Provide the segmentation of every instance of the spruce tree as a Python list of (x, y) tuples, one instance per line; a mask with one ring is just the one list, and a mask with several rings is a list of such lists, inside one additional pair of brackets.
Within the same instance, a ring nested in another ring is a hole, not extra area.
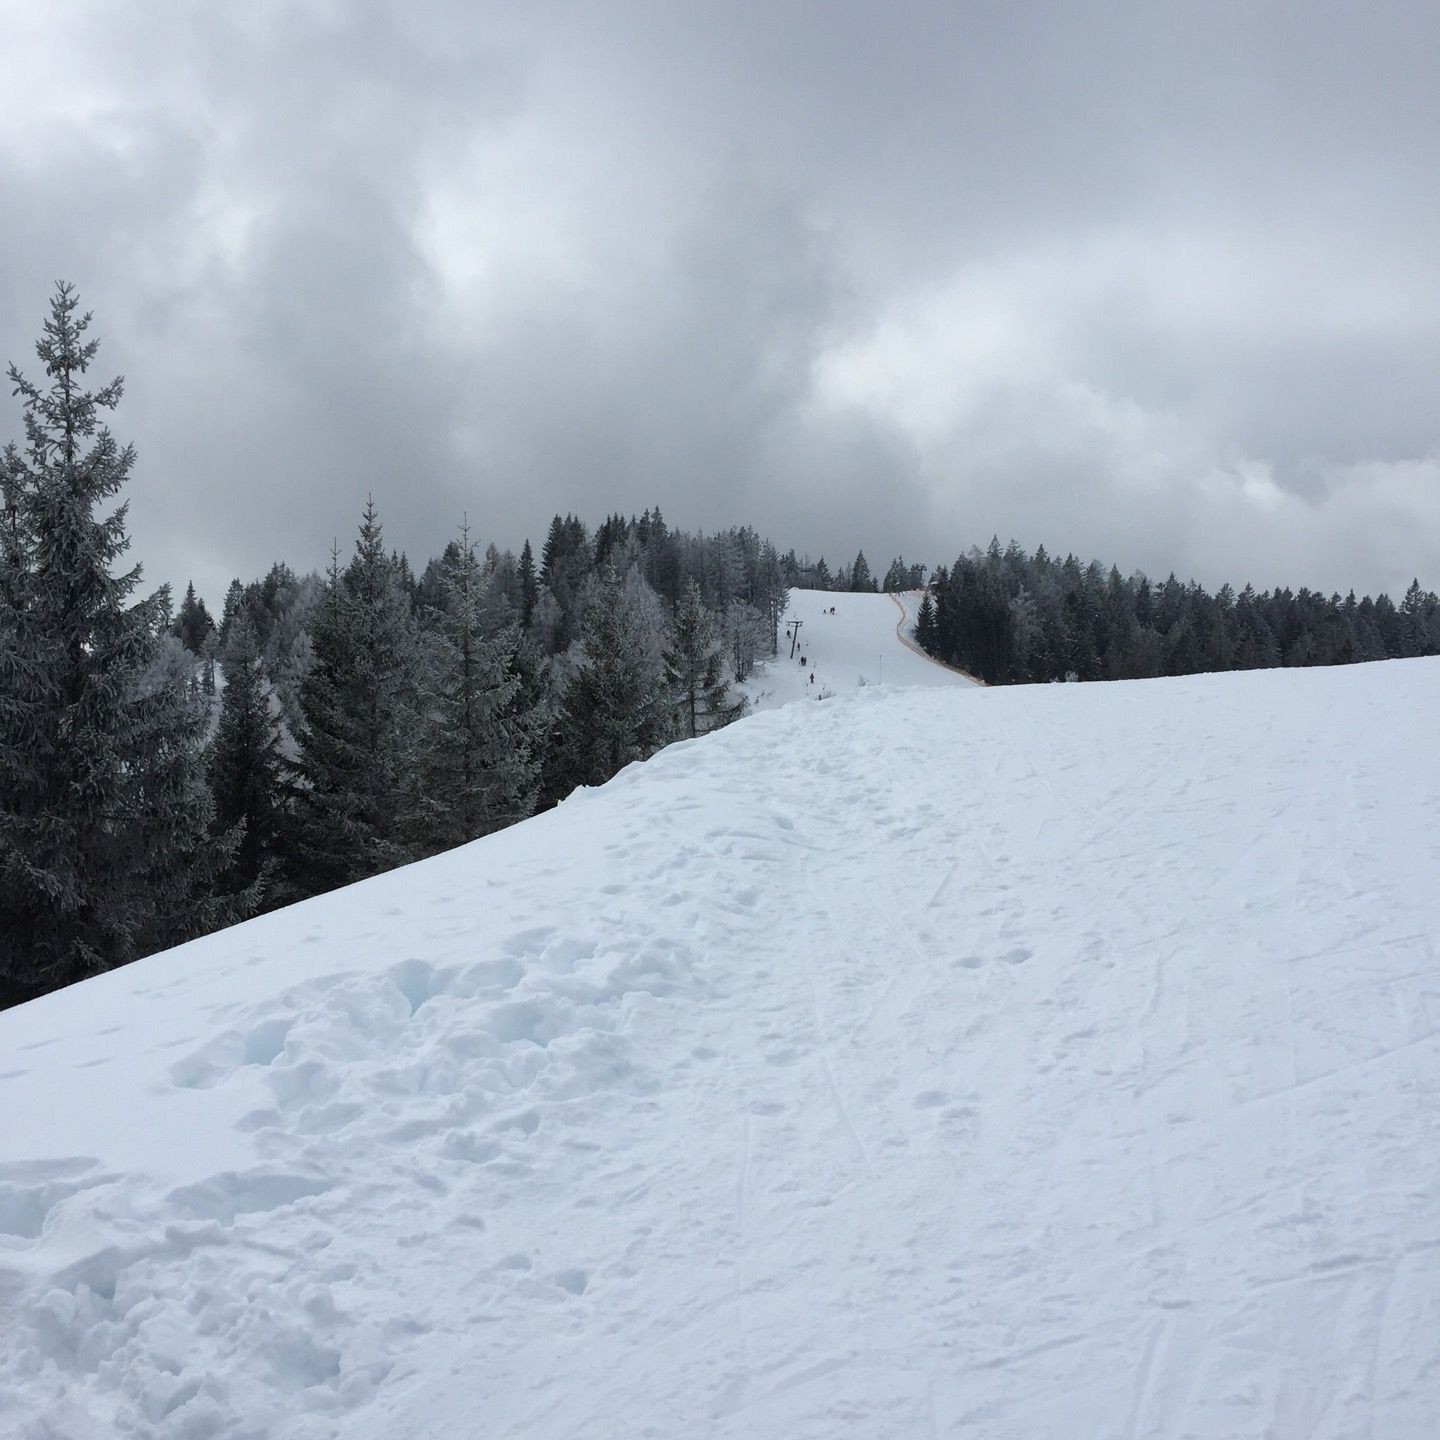
[(673, 738), (675, 726), (662, 671), (652, 656), (650, 637), (613, 568), (607, 568), (587, 611), (581, 643), (583, 665), (566, 690), (560, 714), (558, 744), (564, 777), (569, 785), (601, 785), (629, 763), (647, 757)]
[(303, 684), (294, 834), (289, 856), (291, 885), (299, 895), (315, 894), (378, 873), (413, 858), (403, 832), (413, 806), (413, 740), (416, 690), (415, 630), (398, 560), (385, 553), (381, 526), (372, 499), (364, 511), (354, 556), (343, 574), (333, 554), (326, 594), (315, 619), (312, 666)]
[(699, 584), (692, 578), (687, 585), (673, 623), (671, 644), (664, 655), (667, 678), (677, 699), (683, 731), (693, 738), (738, 718), (745, 701), (735, 702), (730, 696), (720, 650), (715, 641), (710, 617), (703, 605)]
[(189, 583), (178, 614), (169, 631), (178, 638), (189, 652), (197, 656), (203, 654), (205, 640), (215, 627), (211, 616), (202, 599), (197, 598), (193, 583)]
[(418, 845), (428, 853), (451, 848), (524, 818), (533, 812), (538, 794), (535, 707), (516, 663), (519, 629), (512, 623), (499, 637), (487, 637), (482, 621), (487, 595), (486, 579), (465, 526), (453, 558), (443, 571), (444, 603), (436, 613), (428, 645), (425, 708), (420, 728), (419, 791), (413, 823)]
[(101, 418), (121, 400), (123, 380), (89, 391), (82, 380), (98, 349), (71, 286), (60, 284), (36, 350), (50, 384), (31, 383), (12, 365), (8, 372), (24, 407), (25, 453), (9, 446), (3, 464), (3, 543), (0, 548), (0, 948), (0, 984), (14, 1000), (116, 966), (241, 915), (252, 897), (218, 901), (213, 892), (239, 837), (212, 833), (213, 810), (203, 776), (205, 713), (193, 700), (188, 682), (154, 664), (169, 611), (168, 589), (129, 604), (140, 579), (140, 567), (112, 573), (129, 544), (124, 503), (103, 517), (95, 511), (119, 492), (135, 460), (133, 448), (119, 446)]
[(862, 549), (857, 553), (857, 557), (850, 571), (850, 582), (848, 588), (855, 592), (875, 592), (875, 583)]
[(231, 582), (228, 588), (222, 610), (222, 616), (219, 631), (222, 644), (228, 639), (229, 631), (235, 620), (246, 609), (246, 589), (236, 577)]
[(522, 630), (529, 627), (539, 589), (531, 543), (527, 537), (523, 546), (518, 567), (521, 597), (520, 614), (520, 622)]
[(936, 614), (935, 607), (930, 591), (927, 589), (922, 598), (917, 615), (914, 630), (916, 641), (923, 650), (933, 653), (936, 640)]
[(1428, 613), (1433, 607), (1434, 597), (1422, 592), (1417, 577), (1410, 584), (1399, 608), (1402, 622), (1400, 655), (1410, 657), (1426, 655), (1429, 650), (1429, 641), (1427, 621)]
[(731, 600), (718, 619), (720, 636), (730, 663), (731, 674), (737, 682), (742, 682), (749, 677), (760, 657), (761, 648), (766, 639), (766, 618), (753, 606), (742, 600)]
[(209, 777), (218, 826), (243, 826), (243, 834), (226, 878), (227, 887), (241, 892), (273, 878), (281, 854), (288, 766), (282, 754), (278, 710), (265, 680), (253, 626), (243, 614), (234, 622), (223, 653), (224, 687), (218, 726), (209, 755)]
[(769, 627), (771, 656), (778, 655), (780, 622), (789, 604), (789, 589), (784, 566), (773, 545), (767, 541), (762, 547), (760, 554), (759, 585), (760, 593), (758, 597)]

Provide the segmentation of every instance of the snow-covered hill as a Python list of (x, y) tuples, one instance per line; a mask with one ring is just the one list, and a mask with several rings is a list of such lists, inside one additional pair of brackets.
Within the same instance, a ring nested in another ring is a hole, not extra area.
[(707, 740), (679, 745), (541, 818), (443, 857), (264, 918), (0, 1016), (0, 1433), (8, 1437), (343, 1437), (775, 1437), (1370, 1437), (1415, 1440), (1440, 1434), (1440, 1235), (1435, 1114), (1440, 1065), (1440, 770), (1433, 734), (1440, 666), (1432, 661), (1114, 685), (987, 690), (895, 690), (887, 683), (760, 714)]

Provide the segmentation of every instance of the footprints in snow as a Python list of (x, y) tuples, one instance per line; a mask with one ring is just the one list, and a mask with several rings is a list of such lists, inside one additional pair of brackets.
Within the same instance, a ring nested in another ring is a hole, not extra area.
[[(498, 1287), (519, 1285), (563, 1308), (592, 1304), (598, 1280), (586, 1254), (508, 1255), (487, 1228), (488, 1203), (527, 1170), (543, 1175), (561, 1154), (588, 1144), (586, 1126), (611, 1094), (652, 1097), (664, 1082), (638, 1065), (629, 1029), (653, 998), (708, 990), (690, 939), (638, 929), (631, 918), (611, 947), (592, 937), (538, 925), (489, 940), (479, 958), (451, 963), (406, 959), (374, 973), (337, 973), (304, 982), (262, 1008), (236, 1005), (209, 1013), (209, 1034), (181, 1037), (167, 1056), (169, 1082), (180, 1091), (232, 1086), (257, 1106), (239, 1121), (259, 1159), (254, 1169), (226, 1170), (152, 1198), (170, 1221), (143, 1245), (107, 1245), (54, 1280), (44, 1305), (31, 1305), (16, 1322), (15, 1342), (41, 1366), (91, 1373), (106, 1365), (124, 1370), (134, 1400), (159, 1433), (218, 1433), (231, 1398), (207, 1368), (218, 1353), (240, 1354), (277, 1394), (305, 1392), (307, 1405), (351, 1404), (382, 1381), (406, 1335), (397, 1330), (366, 1341), (364, 1367), (351, 1355), (365, 1297), (330, 1289), (347, 1282), (342, 1265), (310, 1263), (320, 1253), (341, 1254), (357, 1202), (394, 1232), (395, 1243), (426, 1249), (448, 1235)], [(37, 1242), (66, 1204), (119, 1213), (144, 1212), (152, 1199), (90, 1158), (0, 1168), (0, 1243), (19, 1249)], [(133, 1303), (169, 1287), (194, 1318), (193, 1351), (159, 1367), (147, 1306)], [(352, 1161), (357, 1149), (374, 1149), (366, 1188), (354, 1190)], [(121, 1185), (120, 1200), (88, 1199), (84, 1193)], [(714, 1063), (720, 1052), (696, 1045), (693, 1061)], [(308, 1258), (302, 1265), (289, 1247), (298, 1236)], [(276, 1319), (283, 1312), (306, 1318), (295, 1326)], [(758, 898), (739, 891), (733, 901), (744, 907)], [(254, 1303), (274, 1291), (275, 1305)]]
[[(246, 1071), (261, 1077), (274, 1094), (277, 1122), (309, 1111), (297, 1128), (312, 1134), (347, 1123), (354, 1116), (349, 1109), (318, 1110), (332, 1101), (355, 1060), (404, 1048), (403, 1031), (412, 1023), (443, 1032), (438, 1038), (456, 1064), (448, 1067), (431, 1060), (420, 1070), (392, 1070), (388, 1081), (375, 1077), (377, 1087), (389, 1093), (419, 1093), (455, 1088), (467, 1063), (499, 1060), (508, 1047), (545, 1049), (558, 1039), (585, 1030), (615, 1030), (617, 1020), (599, 1013), (636, 992), (665, 996), (692, 982), (690, 952), (683, 946), (642, 945), (613, 962), (598, 980), (578, 981), (579, 967), (602, 956), (595, 941), (561, 934), (552, 927), (533, 927), (508, 936), (495, 955), (464, 965), (438, 966), (419, 959), (403, 960), (378, 976), (330, 976), (303, 985), (284, 998), (291, 1014), (264, 1014), (249, 1025), (235, 1024), (171, 1066), (170, 1080), (181, 1089), (210, 1089)], [(262, 1128), (263, 1111), (247, 1127)], [(531, 993), (513, 996), (529, 980)]]
[(282, 1054), (291, 1022), (287, 1019), (266, 1018), (247, 1030), (233, 1029), (224, 1033), (205, 1047), (170, 1066), (171, 1079), (177, 1087), (187, 1089), (208, 1089), (221, 1082), (237, 1070), (251, 1066), (268, 1067)]
[(579, 1296), (584, 1294), (589, 1284), (589, 1277), (585, 1270), (577, 1268), (569, 1268), (557, 1272), (553, 1277), (554, 1283), (573, 1296)]
[(979, 1114), (977, 1106), (980, 1098), (977, 1094), (972, 1094), (960, 1101), (952, 1103), (952, 1096), (944, 1089), (935, 1088), (919, 1091), (911, 1101), (912, 1109), (919, 1112), (936, 1111), (938, 1120), (972, 1128)]
[(1026, 946), (1018, 945), (1009, 948), (997, 954), (986, 955), (972, 954), (956, 957), (951, 962), (951, 966), (956, 969), (979, 970), (991, 964), (1020, 965), (1033, 958), (1034, 952)]
[[(582, 1297), (591, 1285), (591, 1273), (582, 1267), (567, 1267), (551, 1273), (543, 1281), (572, 1297)], [(490, 1269), (496, 1276), (527, 1277), (535, 1270), (535, 1262), (531, 1255), (523, 1252), (514, 1252), (501, 1257)]]
[(226, 1226), (233, 1225), (238, 1216), (269, 1213), (324, 1193), (330, 1188), (328, 1182), (318, 1177), (257, 1171), (253, 1172), (226, 1172), (194, 1185), (182, 1187), (171, 1193), (169, 1201), (197, 1219), (214, 1221)]
[(89, 1157), (73, 1157), (59, 1160), (17, 1162), (0, 1165), (0, 1237), (18, 1240), (34, 1240), (40, 1237), (50, 1216), (63, 1202), (80, 1193), (108, 1183), (116, 1177), (103, 1174), (89, 1174), (99, 1162)]

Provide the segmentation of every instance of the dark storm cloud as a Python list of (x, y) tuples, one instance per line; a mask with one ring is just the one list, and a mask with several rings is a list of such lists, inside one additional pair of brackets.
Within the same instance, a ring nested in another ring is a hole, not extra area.
[(279, 558), (316, 566), (373, 490), (394, 540), (418, 558), (438, 550), (462, 513), (503, 545), (541, 534), (551, 512), (663, 509), (690, 527), (749, 522), (802, 550), (940, 559), (995, 532), (1157, 571), (1347, 588), (1440, 580), (1440, 281), (1437, 99), (1431, 69), (1440, 23), (1430, 6), (1091, 4), (476, 5), (472, 4), (151, 5), (124, 14), (77, 0), (19, 20), (0, 67), (1, 354), (27, 362), (52, 279), (75, 279), (106, 343), (100, 366), (130, 376), (117, 428), (140, 447), (131, 526), (152, 579), (196, 577), (210, 592)]

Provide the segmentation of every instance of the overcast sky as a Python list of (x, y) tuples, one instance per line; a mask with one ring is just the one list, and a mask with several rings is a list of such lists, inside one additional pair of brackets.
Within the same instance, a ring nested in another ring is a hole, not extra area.
[[(33, 347), (55, 279), (73, 280), (103, 342), (98, 378), (128, 377), (113, 429), (140, 450), (129, 494), (134, 551), (152, 582), (193, 578), (212, 602), (277, 559), (319, 568), (335, 535), (348, 547), (366, 492), (374, 493), (391, 540), (419, 561), (439, 550), (462, 518), (504, 547), (542, 538), (551, 513), (662, 510), (686, 529), (747, 523), (803, 553), (944, 561), (992, 534), (1183, 578), (1366, 590), (1440, 579), (1440, 6), (1267, 0), (870, 3), (376, 1), (0, 0), (0, 357), (35, 373)], [(17, 401), (5, 399), (0, 439), (21, 434)]]

